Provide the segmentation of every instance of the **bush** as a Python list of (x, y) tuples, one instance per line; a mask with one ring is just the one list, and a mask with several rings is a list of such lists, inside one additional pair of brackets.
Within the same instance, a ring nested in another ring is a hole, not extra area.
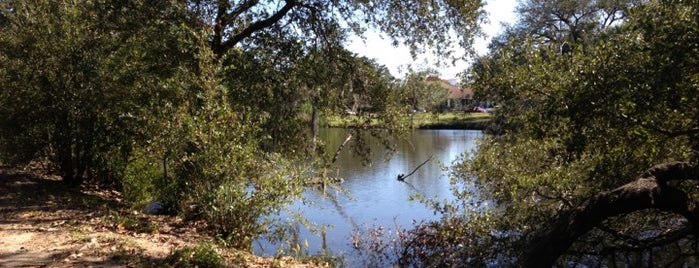
[(219, 255), (214, 245), (210, 243), (199, 243), (195, 248), (185, 248), (177, 251), (166, 259), (167, 264), (174, 267), (191, 267), (208, 268), (225, 267), (224, 259)]
[[(144, 157), (143, 162), (133, 161), (131, 171), (132, 177), (129, 181), (135, 190), (151, 191), (148, 185), (153, 185), (151, 196), (173, 207), (179, 214), (189, 219), (205, 219), (214, 231), (228, 246), (246, 250), (251, 248), (253, 240), (266, 233), (264, 217), (275, 213), (301, 195), (303, 188), (295, 165), (291, 165), (279, 155), (265, 152), (259, 147), (264, 136), (250, 116), (240, 112), (234, 112), (226, 102), (221, 88), (201, 80), (202, 88), (197, 97), (198, 107), (178, 116), (164, 133), (171, 133), (161, 137), (144, 151), (152, 152), (154, 156)], [(168, 157), (157, 156), (158, 152)]]
[(268, 232), (264, 217), (277, 212), (301, 194), (303, 187), (295, 172), (290, 168), (285, 168), (284, 160), (280, 156), (259, 153), (249, 147), (245, 148), (236, 142), (227, 143), (220, 139), (223, 144), (202, 146), (199, 152), (189, 155), (179, 168), (175, 181), (184, 186), (180, 203), (180, 212), (189, 218), (204, 218), (227, 246), (247, 250), (251, 248), (253, 240)]
[(143, 207), (150, 202), (156, 199), (157, 191), (156, 182), (164, 176), (161, 165), (158, 165), (157, 161), (151, 157), (143, 155), (140, 153), (135, 153), (135, 157), (129, 164), (124, 173), (123, 182), (123, 195), (127, 202), (136, 207)]

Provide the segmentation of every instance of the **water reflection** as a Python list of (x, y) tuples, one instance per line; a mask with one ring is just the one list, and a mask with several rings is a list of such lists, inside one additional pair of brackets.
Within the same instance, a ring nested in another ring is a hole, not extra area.
[[(435, 219), (439, 216), (419, 202), (409, 201), (409, 197), (417, 193), (426, 197), (433, 197), (441, 200), (453, 198), (449, 188), (449, 181), (441, 166), (448, 165), (459, 156), (474, 149), (477, 141), (482, 135), (481, 131), (458, 130), (415, 130), (407, 141), (397, 143), (396, 152), (388, 161), (384, 161), (385, 152), (381, 144), (375, 141), (368, 144), (372, 147), (371, 166), (362, 165), (362, 159), (348, 150), (342, 151), (336, 162), (336, 169), (327, 175), (340, 177), (345, 179), (341, 186), (350, 192), (351, 197), (329, 188), (322, 190), (309, 188), (304, 195), (307, 199), (315, 202), (317, 206), (307, 206), (303, 204), (294, 204), (291, 209), (299, 212), (313, 223), (333, 226), (326, 230), (324, 236), (313, 235), (303, 227), (299, 228), (299, 241), (302, 245), (308, 242), (308, 253), (317, 254), (327, 247), (333, 254), (351, 256), (352, 252), (351, 235), (353, 230), (382, 225), (392, 229), (397, 226), (408, 227), (415, 221)], [(329, 149), (338, 147), (347, 138), (347, 131), (343, 129), (323, 129), (320, 134)], [(264, 241), (257, 241), (255, 252), (268, 255), (275, 254), (278, 246)], [(399, 174), (408, 174), (430, 157), (433, 159), (405, 179), (405, 183), (395, 180)]]

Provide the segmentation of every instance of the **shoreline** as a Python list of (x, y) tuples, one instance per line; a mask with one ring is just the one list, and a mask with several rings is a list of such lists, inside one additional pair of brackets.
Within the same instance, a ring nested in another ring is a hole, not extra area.
[[(412, 120), (412, 128), (417, 129), (433, 129), (466, 130), (486, 130), (492, 119), (492, 115), (487, 113), (471, 113), (456, 112), (452, 113), (433, 114), (423, 113), (415, 114)], [(334, 115), (325, 119), (321, 126), (329, 128), (347, 128), (358, 127), (352, 122), (360, 122), (363, 120), (358, 120), (359, 117), (354, 115), (346, 116), (342, 116)], [(375, 129), (378, 128), (385, 128), (382, 123), (375, 119), (371, 119), (371, 122), (367, 128)], [(406, 120), (411, 120), (406, 117)]]
[(69, 187), (63, 184), (58, 177), (42, 175), (40, 171), (0, 166), (0, 257), (0, 267), (93, 267), (189, 267), (201, 264), (212, 267), (329, 267), (333, 264), (312, 256), (297, 258), (286, 256), (264, 257), (245, 251), (220, 246), (215, 243), (216, 239), (208, 231), (206, 224), (200, 221), (188, 221), (176, 216), (146, 215), (128, 206), (118, 192), (108, 189), (102, 189), (85, 185), (81, 187)]

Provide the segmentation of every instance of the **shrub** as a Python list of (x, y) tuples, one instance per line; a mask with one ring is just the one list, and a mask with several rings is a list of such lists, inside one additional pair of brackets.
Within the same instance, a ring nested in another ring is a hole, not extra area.
[(266, 233), (264, 217), (275, 213), (301, 195), (303, 189), (296, 166), (290, 164), (278, 154), (269, 153), (260, 148), (265, 136), (258, 127), (259, 123), (252, 120), (253, 116), (242, 112), (234, 112), (223, 97), (224, 90), (220, 87), (206, 83), (212, 81), (201, 81), (202, 88), (197, 97), (198, 107), (178, 117), (167, 132), (170, 136), (164, 136), (148, 150), (161, 153), (167, 156), (161, 165), (169, 171), (161, 176), (157, 176), (152, 163), (157, 157), (152, 157), (142, 169), (135, 165), (134, 170), (150, 170), (155, 173), (149, 176), (162, 178), (155, 181), (156, 196), (167, 205), (172, 204), (179, 213), (189, 219), (204, 219), (228, 246), (246, 250), (251, 248), (253, 240)]
[(105, 218), (105, 223), (113, 225), (117, 229), (122, 229), (139, 233), (157, 233), (159, 229), (159, 226), (148, 218), (140, 218), (128, 213), (112, 212), (109, 216)]
[(122, 185), (123, 183), (123, 195), (126, 201), (136, 207), (143, 207), (150, 202), (157, 198), (157, 189), (156, 184), (164, 175), (162, 171), (162, 167), (153, 158), (143, 154), (144, 153), (137, 152), (125, 170)]
[(210, 243), (199, 243), (195, 248), (185, 248), (177, 251), (171, 255), (166, 260), (167, 264), (174, 267), (191, 267), (208, 268), (225, 267), (224, 259), (219, 255), (214, 245)]

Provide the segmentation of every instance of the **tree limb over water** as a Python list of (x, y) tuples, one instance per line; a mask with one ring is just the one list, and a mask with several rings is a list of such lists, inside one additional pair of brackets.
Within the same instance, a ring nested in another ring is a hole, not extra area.
[(551, 267), (560, 256), (579, 238), (610, 217), (627, 214), (636, 211), (647, 209), (656, 209), (681, 215), (696, 229), (699, 221), (699, 209), (696, 203), (689, 194), (668, 184), (672, 181), (678, 181), (699, 180), (699, 167), (685, 162), (670, 162), (657, 165), (644, 172), (638, 179), (613, 190), (601, 193), (590, 198), (575, 208), (558, 216), (533, 235), (529, 249), (520, 259), (523, 266), (528, 267)]

